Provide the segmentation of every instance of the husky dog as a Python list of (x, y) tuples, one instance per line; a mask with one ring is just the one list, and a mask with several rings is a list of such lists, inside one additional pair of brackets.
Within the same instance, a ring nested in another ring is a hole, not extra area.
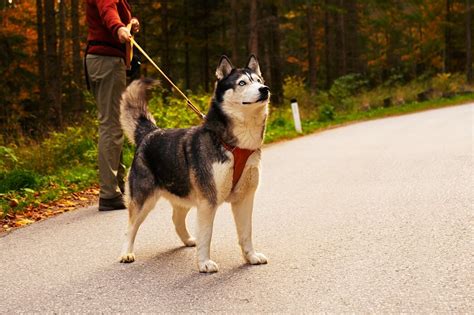
[[(124, 132), (130, 141), (136, 145), (136, 150), (126, 186), (126, 202), (129, 212), (128, 230), (120, 261), (126, 263), (133, 262), (135, 258), (133, 251), (134, 240), (139, 227), (161, 196), (169, 200), (173, 208), (173, 220), (177, 234), (186, 246), (197, 246), (198, 271), (209, 273), (218, 272), (218, 265), (210, 259), (210, 246), (216, 209), (224, 202), (230, 202), (237, 229), (239, 241), (244, 258), (251, 264), (264, 264), (268, 261), (264, 255), (255, 251), (252, 242), (252, 216), (254, 197), (259, 181), (261, 150), (265, 130), (270, 93), (268, 88), (264, 83), (257, 58), (252, 55), (245, 68), (235, 69), (226, 56), (222, 56), (216, 71), (217, 81), (210, 108), (202, 125), (186, 129), (162, 129), (157, 126), (152, 116), (147, 109), (146, 90), (153, 84), (152, 80), (143, 79), (132, 82), (123, 94), (121, 104), (121, 121)], [(191, 236), (186, 226), (186, 217), (191, 207), (197, 207), (197, 239)], [(247, 152), (244, 160), (237, 152)]]

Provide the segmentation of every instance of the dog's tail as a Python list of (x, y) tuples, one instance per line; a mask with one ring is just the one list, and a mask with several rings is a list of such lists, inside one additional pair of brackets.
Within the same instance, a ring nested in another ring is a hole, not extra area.
[(120, 118), (123, 131), (131, 143), (138, 145), (148, 133), (158, 128), (153, 117), (147, 107), (148, 100), (147, 95), (147, 91), (153, 86), (157, 84), (157, 81), (150, 79), (140, 79), (132, 82), (123, 93), (120, 106), (121, 112)]

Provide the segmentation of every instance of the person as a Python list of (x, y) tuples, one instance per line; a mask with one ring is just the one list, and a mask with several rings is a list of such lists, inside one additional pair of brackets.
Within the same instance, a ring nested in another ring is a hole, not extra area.
[(86, 81), (95, 99), (98, 109), (99, 130), (98, 151), (99, 181), (100, 188), (99, 197), (99, 211), (125, 209), (123, 197), (125, 178), (125, 167), (122, 161), (122, 150), (124, 138), (120, 123), (120, 101), (122, 93), (126, 87), (125, 43), (130, 42), (131, 32), (126, 26), (130, 23), (132, 33), (139, 32), (139, 23), (137, 19), (132, 17), (131, 8), (126, 0), (86, 0), (86, 16), (88, 27), (87, 45), (85, 59)]

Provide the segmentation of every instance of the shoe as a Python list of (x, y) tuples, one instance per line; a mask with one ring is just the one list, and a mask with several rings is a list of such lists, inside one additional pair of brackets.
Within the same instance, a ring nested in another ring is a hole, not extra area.
[(121, 210), (126, 209), (126, 207), (123, 200), (122, 195), (119, 196), (111, 199), (99, 198), (99, 205), (98, 210), (101, 211)]

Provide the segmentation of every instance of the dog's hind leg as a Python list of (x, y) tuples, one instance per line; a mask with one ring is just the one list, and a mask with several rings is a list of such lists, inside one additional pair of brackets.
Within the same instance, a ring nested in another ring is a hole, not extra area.
[(253, 205), (255, 192), (251, 192), (245, 196), (242, 200), (232, 203), (232, 209), (234, 218), (236, 225), (239, 241), (242, 251), (244, 258), (251, 264), (267, 264), (267, 258), (262, 254), (255, 251), (253, 246), (252, 237), (252, 219)]
[(149, 213), (154, 207), (159, 198), (158, 192), (148, 197), (142, 205), (137, 204), (137, 202), (133, 200), (130, 201), (128, 206), (129, 212), (129, 217), (128, 230), (126, 236), (126, 240), (123, 246), (122, 253), (120, 258), (120, 262), (125, 263), (130, 263), (135, 260), (135, 256), (133, 252), (134, 243), (137, 232), (140, 226), (146, 217)]
[(186, 224), (186, 217), (190, 209), (191, 208), (182, 207), (178, 205), (173, 204), (173, 214), (172, 218), (175, 226), (176, 232), (184, 244), (189, 247), (195, 246), (196, 242), (195, 238), (190, 235), (187, 229)]
[(218, 266), (215, 262), (210, 259), (210, 247), (213, 227), (213, 223), (216, 211), (216, 207), (212, 207), (208, 205), (200, 205), (197, 209), (197, 254), (199, 271), (205, 273), (212, 273), (218, 271)]

